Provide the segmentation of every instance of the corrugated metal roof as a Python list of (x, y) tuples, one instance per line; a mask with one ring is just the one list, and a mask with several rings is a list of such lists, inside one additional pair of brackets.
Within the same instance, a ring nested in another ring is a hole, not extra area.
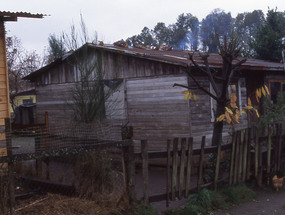
[[(189, 53), (192, 54), (193, 52), (184, 50), (175, 50), (167, 51), (151, 49), (145, 49), (131, 48), (115, 46), (100, 46), (92, 44), (89, 44), (89, 46), (102, 47), (102, 48), (120, 52), (141, 57), (147, 58), (155, 60), (160, 60), (165, 61), (170, 63), (186, 65), (192, 65), (189, 59)], [(240, 69), (248, 70), (271, 71), (283, 71), (283, 64), (279, 63), (261, 60), (255, 59), (248, 59), (248, 57), (246, 62), (240, 66)], [(210, 67), (222, 67), (222, 58), (219, 54), (213, 53), (209, 53), (208, 62)], [(206, 54), (202, 53), (195, 52), (194, 55), (194, 59), (198, 64), (203, 65), (203, 61), (200, 56), (200, 54)], [(236, 63), (241, 60), (245, 58), (240, 58), (232, 63)]]
[(0, 17), (18, 17), (33, 18), (43, 18), (45, 16), (49, 16), (45, 14), (38, 14), (40, 13), (34, 14), (26, 12), (16, 12), (4, 11), (0, 11)]
[[(142, 49), (131, 47), (122, 47), (111, 45), (106, 45), (102, 46), (94, 44), (87, 44), (88, 47), (96, 49), (103, 49), (103, 50), (117, 53), (141, 58), (173, 64), (182, 66), (186, 66), (188, 65), (193, 66), (192, 62), (189, 59), (189, 53), (191, 54), (194, 52), (184, 50), (173, 50), (169, 51), (149, 49)], [(280, 72), (284, 71), (282, 63), (271, 62), (262, 60), (252, 59), (247, 59), (247, 61), (240, 66), (240, 70), (247, 71), (271, 71)], [(48, 70), (54, 66), (60, 63), (73, 54), (68, 52), (68, 56), (64, 56), (60, 59), (58, 59), (50, 64), (30, 74), (23, 78), (28, 80), (32, 79), (39, 74)], [(213, 53), (209, 53), (208, 62), (210, 67), (215, 68), (222, 68), (222, 57), (218, 54)], [(194, 59), (199, 65), (204, 66), (204, 63), (200, 56), (201, 53), (195, 52), (194, 55)], [(245, 58), (240, 58), (233, 63), (235, 63)], [(81, 48), (75, 51), (79, 51), (82, 47)]]

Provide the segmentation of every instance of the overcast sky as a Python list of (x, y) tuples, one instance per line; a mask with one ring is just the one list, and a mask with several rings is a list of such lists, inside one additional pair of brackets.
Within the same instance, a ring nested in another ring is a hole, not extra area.
[(14, 35), (21, 39), (24, 48), (30, 51), (35, 49), (40, 55), (48, 44), (48, 36), (54, 33), (58, 36), (62, 31), (68, 32), (72, 23), (79, 26), (80, 14), (81, 13), (91, 36), (96, 31), (99, 37), (98, 39), (102, 40), (106, 43), (112, 43), (115, 41), (129, 37), (140, 33), (143, 27), (146, 26), (151, 29), (159, 22), (163, 22), (167, 25), (174, 23), (179, 14), (184, 13), (190, 13), (198, 18), (200, 21), (216, 8), (222, 9), (226, 12), (231, 12), (233, 18), (239, 13), (246, 12), (251, 12), (256, 9), (261, 9), (265, 14), (268, 8), (273, 9), (277, 7), (277, 11), (285, 11), (285, 0), (241, 0), (237, 1), (223, 0), (99, 0), (4, 0), (0, 0), (0, 10), (2, 11), (39, 13), (51, 15), (43, 19), (19, 18), (17, 22), (6, 22), (6, 30), (9, 36)]

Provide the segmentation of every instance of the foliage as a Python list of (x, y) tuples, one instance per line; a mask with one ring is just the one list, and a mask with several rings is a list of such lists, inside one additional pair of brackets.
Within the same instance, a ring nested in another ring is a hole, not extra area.
[(162, 22), (158, 22), (156, 26), (155, 26), (153, 30), (148, 28), (149, 27), (144, 27), (139, 35), (135, 35), (130, 37), (126, 40), (128, 44), (137, 47), (158, 46), (164, 45), (169, 45), (176, 49), (185, 49), (198, 50), (198, 44), (199, 22), (198, 18), (189, 13), (185, 14), (183, 13), (178, 16), (176, 23), (167, 26)]
[(89, 199), (95, 200), (99, 195), (97, 194), (108, 194), (113, 191), (113, 187), (115, 179), (115, 174), (112, 169), (111, 158), (106, 150), (100, 150), (96, 151), (88, 152), (79, 154), (77, 159), (76, 164), (75, 172), (76, 180), (75, 179), (77, 189), (80, 196)]
[[(140, 205), (136, 205), (129, 208), (120, 212), (120, 214), (129, 215), (158, 215), (158, 213), (155, 208), (151, 205), (138, 204)], [(114, 214), (112, 213), (109, 215), (116, 215), (118, 214)]]
[(281, 123), (284, 121), (285, 115), (285, 94), (278, 93), (277, 100), (276, 104), (272, 103), (272, 101), (268, 98), (264, 98), (263, 102), (264, 112), (260, 118), (259, 123), (260, 126), (265, 126), (269, 124), (274, 124)]
[(256, 58), (261, 59), (274, 61), (278, 62), (282, 59), (282, 55), (281, 53), (285, 48), (285, 40), (284, 42), (285, 32), (284, 26), (285, 24), (285, 13), (283, 12), (279, 12), (275, 10), (271, 9), (272, 10), (268, 10), (267, 16), (264, 25), (261, 26), (257, 32), (256, 36), (254, 41), (252, 41), (251, 46), (254, 50), (256, 55), (255, 56)]
[(233, 20), (230, 13), (226, 13), (222, 10), (220, 9), (216, 9), (213, 11), (202, 20), (200, 32), (201, 42), (204, 50), (211, 53), (217, 53), (218, 49), (218, 42), (216, 39), (216, 35), (225, 36), (229, 37), (231, 34)]
[(7, 37), (6, 39), (7, 61), (9, 81), (9, 88), (10, 102), (13, 109), (14, 110), (16, 106), (15, 102), (15, 98), (18, 93), (29, 89), (30, 87), (29, 83), (21, 78), (25, 76), (38, 69), (41, 64), (41, 60), (39, 56), (35, 51), (29, 52), (23, 48), (20, 39), (15, 36), (11, 37)]
[(213, 211), (221, 209), (228, 209), (232, 204), (237, 205), (241, 203), (250, 201), (256, 197), (256, 193), (243, 184), (238, 184), (240, 185), (230, 187), (226, 187), (220, 190), (216, 191), (208, 190), (209, 189), (204, 189), (198, 193), (190, 195), (186, 204), (183, 209), (177, 209), (167, 210), (166, 213), (168, 215), (188, 215), (207, 214)]
[(63, 38), (62, 37), (58, 37), (54, 34), (51, 34), (48, 39), (49, 45), (48, 51), (49, 53), (48, 58), (48, 62), (46, 63), (50, 63), (57, 59), (61, 58), (65, 53), (66, 52), (66, 48), (64, 44)]
[(251, 41), (255, 40), (257, 33), (258, 30), (263, 23), (264, 21), (264, 15), (262, 11), (263, 10), (255, 10), (251, 12), (249, 12), (239, 13), (236, 17), (233, 26), (235, 30), (238, 34), (239, 35), (242, 48), (242, 53), (241, 51), (242, 56), (247, 57), (253, 57), (254, 53), (251, 47), (250, 48)]
[[(232, 127), (234, 131), (235, 125), (235, 123), (239, 123), (239, 120), (241, 116), (241, 113), (245, 114), (250, 113), (248, 114), (253, 114), (253, 113), (258, 117), (259, 117), (259, 113), (257, 109), (252, 106), (252, 103), (250, 97), (248, 97), (248, 105), (243, 108), (242, 107), (242, 111), (239, 111), (239, 108), (236, 103), (237, 99), (236, 95), (233, 92), (230, 97), (230, 102), (229, 106), (226, 106), (225, 109), (226, 109), (225, 113), (216, 118), (216, 120), (221, 122), (222, 121), (225, 119), (226, 119), (227, 123), (232, 126)], [(257, 88), (255, 94), (256, 100), (258, 103), (263, 96), (265, 97), (268, 95), (270, 95), (267, 85), (264, 85), (263, 87)]]

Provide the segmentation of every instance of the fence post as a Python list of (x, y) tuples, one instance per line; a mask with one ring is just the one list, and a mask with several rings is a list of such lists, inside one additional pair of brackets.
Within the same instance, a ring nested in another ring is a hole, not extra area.
[[(45, 133), (44, 137), (45, 141), (45, 150), (48, 151), (49, 149), (49, 127), (48, 112), (45, 112)], [(46, 169), (46, 179), (50, 179), (50, 160), (48, 156), (46, 159), (45, 157)]]
[(170, 163), (171, 155), (170, 148), (171, 140), (169, 139), (167, 139), (167, 172), (166, 187), (166, 207), (170, 206), (169, 205), (169, 199), (170, 201), (169, 194), (169, 187), (170, 171)]
[(192, 159), (193, 147), (193, 137), (190, 137), (188, 140), (188, 145), (187, 162), (187, 167), (186, 180), (185, 197), (186, 198), (188, 197), (190, 190), (190, 186), (191, 170)]
[(281, 154), (282, 150), (282, 124), (281, 122), (278, 126), (278, 163), (277, 170), (280, 171), (281, 165), (281, 158), (282, 152)]
[(180, 165), (179, 182), (179, 200), (183, 199), (182, 198), (183, 186), (184, 183), (183, 183), (185, 179), (184, 176), (185, 169), (186, 151), (185, 152), (186, 148), (186, 138), (182, 138), (181, 141), (181, 150)]
[[(10, 215), (14, 215), (15, 213), (15, 190), (14, 171), (14, 164), (11, 160), (8, 163), (8, 172), (9, 188), (8, 186), (9, 194), (9, 201), (10, 211)], [(10, 159), (12, 159), (13, 154), (12, 149), (11, 130), (11, 125), (10, 118), (5, 118), (5, 128), (6, 140), (7, 154), (9, 158)]]
[(177, 180), (177, 166), (178, 152), (177, 154), (178, 148), (178, 138), (174, 138), (173, 145), (173, 150), (172, 167), (172, 172), (171, 189), (171, 195), (172, 193), (171, 197), (172, 201), (174, 201), (176, 196)]
[[(271, 169), (271, 147), (272, 143), (271, 134), (271, 128), (268, 124), (268, 132), (267, 147), (267, 177), (270, 177), (269, 176)], [(268, 182), (269, 182), (269, 178), (268, 178)]]
[(217, 190), (218, 179), (219, 175), (220, 163), (221, 147), (222, 140), (220, 140), (217, 147), (217, 151), (216, 164), (215, 174), (214, 185), (214, 190)]
[(197, 183), (197, 191), (199, 192), (201, 188), (202, 183), (203, 171), (203, 165), (204, 155), (205, 139), (207, 137), (203, 136), (202, 138), (201, 149), (200, 158), (199, 167), (199, 171)]
[(244, 145), (243, 152), (243, 168), (242, 173), (243, 171), (242, 181), (245, 182), (246, 180), (247, 169), (247, 165), (248, 159), (247, 161), (248, 149), (248, 135), (249, 129), (247, 129), (249, 128), (245, 129)]
[(143, 187), (144, 203), (146, 206), (149, 202), (148, 185), (148, 145), (147, 140), (141, 140), (141, 149), (142, 161), (142, 165), (143, 183)]
[(235, 157), (234, 171), (234, 175), (233, 182), (234, 185), (237, 184), (239, 172), (239, 155), (240, 151), (239, 153), (240, 145), (240, 131), (237, 131), (236, 138), (236, 142)]
[(236, 135), (238, 133), (234, 132), (232, 138), (232, 145), (231, 160), (230, 170), (229, 179), (229, 185), (232, 185), (234, 174), (234, 169), (235, 159), (235, 155)]
[(127, 145), (122, 147), (123, 166), (123, 170), (125, 167), (124, 176), (124, 181), (125, 191), (127, 194), (128, 200), (130, 204), (131, 204), (136, 201), (135, 186), (135, 162), (134, 147), (132, 139), (131, 139), (133, 135), (133, 127), (129, 126), (130, 127), (122, 127), (121, 136), (122, 134), (122, 140), (126, 140)]

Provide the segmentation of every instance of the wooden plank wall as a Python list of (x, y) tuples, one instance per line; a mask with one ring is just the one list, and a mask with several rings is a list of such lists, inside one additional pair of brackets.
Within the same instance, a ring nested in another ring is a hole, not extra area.
[(183, 101), (183, 95), (179, 93), (184, 89), (173, 87), (173, 83), (187, 84), (187, 77), (182, 75), (178, 76), (164, 76), (133, 79), (127, 79), (127, 104), (128, 108), (127, 113), (128, 120), (130, 124), (134, 129), (133, 134), (136, 150), (141, 140), (146, 139), (149, 143), (149, 150), (166, 150), (166, 144), (167, 138), (182, 137), (186, 137), (190, 135), (189, 120), (189, 112), (188, 101)]
[[(0, 21), (0, 141), (6, 140), (5, 139), (5, 118), (9, 118), (9, 90), (7, 68), (6, 60), (5, 35), (4, 22)], [(0, 148), (1, 146), (3, 144), (0, 144)]]
[[(106, 104), (108, 106), (111, 100), (114, 100), (117, 96), (116, 114), (107, 109), (107, 120), (115, 120), (117, 124), (125, 125), (126, 123), (134, 127), (134, 138), (137, 146), (139, 146), (139, 141), (146, 138), (149, 142), (150, 150), (166, 150), (166, 138), (194, 136), (194, 146), (200, 144), (200, 139), (196, 141), (196, 137), (206, 136), (206, 145), (210, 144), (213, 127), (211, 120), (211, 107), (210, 97), (206, 95), (201, 91), (195, 91), (198, 97), (198, 101), (183, 101), (183, 95), (179, 93), (185, 89), (178, 87), (172, 87), (174, 83), (195, 86), (192, 80), (188, 80), (181, 67), (176, 65), (164, 63), (138, 57), (109, 52), (102, 52), (104, 70), (107, 74), (106, 79), (112, 79), (112, 76), (124, 80), (119, 90)], [(80, 75), (74, 71), (72, 65), (64, 64), (66, 65), (58, 65), (57, 68), (50, 70), (48, 73), (38, 77), (37, 92), (37, 114), (38, 122), (43, 122), (44, 112), (48, 111), (50, 124), (66, 123), (72, 121), (72, 115), (67, 105), (69, 90), (74, 84), (70, 83)], [(241, 90), (242, 106), (246, 105), (246, 89), (244, 79), (240, 82)], [(197, 77), (203, 87), (209, 88), (209, 83), (206, 78)], [(225, 125), (224, 136), (228, 136), (231, 128)], [(246, 127), (247, 122), (245, 117), (239, 128)], [(224, 143), (228, 142), (229, 138), (225, 138)]]

